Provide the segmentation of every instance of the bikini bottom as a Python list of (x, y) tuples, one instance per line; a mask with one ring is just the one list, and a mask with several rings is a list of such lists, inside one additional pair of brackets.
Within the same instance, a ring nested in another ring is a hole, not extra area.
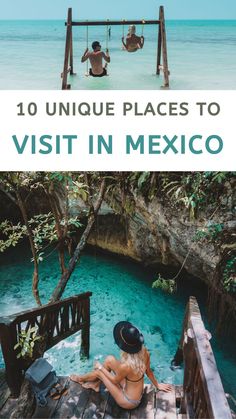
[(140, 404), (142, 397), (141, 395), (141, 398), (138, 400), (134, 400), (129, 398), (125, 392), (125, 390), (122, 386), (122, 390), (124, 398), (124, 399), (134, 406), (137, 407), (138, 407), (139, 403)]

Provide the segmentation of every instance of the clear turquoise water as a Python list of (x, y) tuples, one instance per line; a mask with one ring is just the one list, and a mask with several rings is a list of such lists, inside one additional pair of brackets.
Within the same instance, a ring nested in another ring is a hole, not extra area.
[[(167, 31), (169, 66), (171, 74), (171, 89), (236, 89), (236, 20), (231, 21), (167, 21)], [(0, 21), (0, 89), (61, 89), (60, 74), (62, 70), (65, 44), (65, 27), (63, 21)], [(112, 27), (112, 34), (109, 46), (111, 57), (111, 63), (108, 68), (110, 76), (99, 79), (85, 78), (86, 64), (80, 64), (80, 58), (86, 46), (86, 28), (74, 27), (74, 51), (76, 76), (71, 79), (72, 88), (77, 89), (159, 89), (162, 83), (162, 77), (158, 78), (154, 75), (155, 71), (157, 30), (156, 26), (148, 26), (144, 28), (145, 44), (144, 49), (133, 54), (122, 51), (121, 47), (122, 27)], [(106, 30), (102, 27), (94, 27), (89, 29), (89, 44), (96, 39), (100, 40), (105, 49), (106, 43)], [(137, 29), (137, 33), (142, 29)]]
[[(170, 362), (176, 350), (181, 331), (185, 307), (189, 295), (196, 295), (201, 305), (205, 299), (201, 287), (185, 282), (179, 286), (177, 294), (170, 296), (151, 288), (154, 275), (139, 265), (110, 256), (99, 255), (94, 252), (83, 254), (79, 265), (69, 281), (64, 297), (87, 291), (92, 291), (93, 295), (91, 299), (91, 343), (90, 360), (81, 361), (79, 356), (80, 342), (80, 333), (72, 336), (65, 341), (60, 342), (57, 346), (48, 351), (47, 356), (59, 374), (69, 374), (73, 372), (83, 372), (91, 368), (94, 359), (101, 358), (110, 353), (119, 356), (119, 352), (113, 341), (112, 332), (115, 323), (121, 320), (130, 320), (141, 329), (145, 338), (145, 342), (151, 353), (152, 365), (159, 380), (174, 383), (182, 383), (182, 369), (174, 372), (170, 369)], [(20, 248), (0, 257), (0, 315), (6, 315), (24, 310), (35, 305), (31, 292), (31, 284), (32, 266), (29, 261), (30, 257), (26, 250)], [(226, 392), (236, 395), (235, 375), (236, 371), (236, 360), (229, 342), (224, 342), (224, 350), (220, 349), (217, 343), (213, 340), (215, 354)], [(47, 301), (59, 276), (57, 255), (53, 252), (41, 267), (40, 292), (43, 302)]]

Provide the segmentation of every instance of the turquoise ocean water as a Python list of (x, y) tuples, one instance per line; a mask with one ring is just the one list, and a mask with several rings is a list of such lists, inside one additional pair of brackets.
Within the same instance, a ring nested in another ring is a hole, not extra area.
[[(229, 21), (167, 21), (167, 33), (169, 66), (171, 74), (170, 79), (172, 89), (236, 89), (236, 20)], [(61, 89), (60, 74), (63, 68), (63, 60), (65, 45), (65, 30), (64, 21), (0, 21), (0, 89)], [(80, 58), (86, 47), (86, 28), (73, 27), (74, 35), (74, 56), (76, 76), (71, 79), (72, 88), (77, 89), (159, 89), (162, 83), (162, 78), (155, 77), (156, 50), (157, 30), (156, 26), (148, 26), (144, 27), (145, 45), (144, 49), (132, 54), (121, 50), (122, 27), (113, 27), (109, 44), (111, 59), (109, 67), (109, 76), (98, 80), (91, 77), (85, 78), (86, 64), (80, 64)], [(106, 48), (106, 29), (102, 27), (89, 28), (89, 45), (94, 40), (99, 40)], [(137, 27), (137, 33), (141, 32), (141, 28)]]
[[(152, 290), (151, 285), (155, 275), (135, 263), (118, 259), (112, 256), (99, 255), (94, 252), (83, 255), (65, 290), (64, 297), (87, 291), (92, 291), (93, 295), (91, 299), (91, 341), (90, 360), (80, 361), (79, 353), (80, 345), (80, 332), (61, 342), (47, 353), (48, 358), (55, 368), (58, 374), (67, 374), (87, 371), (92, 365), (95, 359), (103, 359), (105, 355), (110, 353), (119, 356), (118, 349), (114, 343), (112, 333), (115, 323), (121, 320), (130, 320), (141, 329), (145, 338), (145, 342), (151, 353), (152, 365), (159, 380), (174, 383), (181, 383), (183, 370), (177, 370), (173, 372), (170, 368), (170, 362), (176, 350), (180, 336), (185, 308), (189, 295), (195, 294), (202, 307), (205, 299), (200, 288), (193, 284), (184, 283), (180, 285), (176, 294), (172, 295), (163, 294), (160, 290)], [(35, 305), (31, 290), (32, 266), (29, 253), (23, 248), (16, 249), (0, 257), (0, 315), (6, 315), (27, 309)], [(212, 341), (217, 362), (223, 381), (225, 390), (236, 396), (236, 386), (235, 382), (236, 364), (235, 354), (230, 346), (230, 341), (224, 341), (224, 348), (220, 348), (213, 336)], [(57, 253), (53, 252), (41, 266), (40, 292), (43, 303), (47, 301), (59, 277)], [(3, 367), (2, 360), (0, 355), (0, 367)]]

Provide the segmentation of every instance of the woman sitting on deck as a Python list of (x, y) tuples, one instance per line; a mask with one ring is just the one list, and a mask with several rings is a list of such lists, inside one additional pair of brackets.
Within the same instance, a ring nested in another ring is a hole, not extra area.
[(137, 36), (135, 32), (136, 32), (136, 28), (135, 25), (131, 25), (129, 28), (129, 29), (128, 33), (126, 37), (126, 41), (124, 43), (124, 37), (122, 37), (122, 41), (124, 48), (125, 49), (129, 52), (134, 52), (138, 50), (138, 49), (142, 49), (144, 44), (144, 37), (142, 36)]
[(144, 346), (144, 338), (137, 328), (127, 321), (123, 321), (116, 324), (113, 331), (114, 338), (116, 343), (122, 351), (120, 361), (113, 356), (108, 356), (103, 364), (95, 362), (95, 369), (91, 372), (81, 376), (71, 375), (70, 379), (79, 383), (86, 388), (91, 388), (98, 392), (102, 381), (119, 406), (125, 409), (134, 409), (140, 404), (142, 397), (144, 386), (144, 375), (146, 374), (157, 389), (164, 391), (171, 391), (171, 386), (167, 384), (158, 383), (150, 367), (150, 354)]

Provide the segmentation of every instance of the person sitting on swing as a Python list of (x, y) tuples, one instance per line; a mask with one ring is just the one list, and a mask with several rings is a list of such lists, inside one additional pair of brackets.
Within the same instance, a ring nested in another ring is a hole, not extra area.
[(128, 33), (126, 37), (126, 41), (124, 43), (124, 37), (122, 37), (122, 41), (124, 48), (125, 49), (129, 52), (134, 52), (138, 50), (138, 49), (142, 49), (144, 44), (144, 39), (143, 35), (141, 36), (137, 36), (135, 32), (136, 32), (136, 28), (135, 25), (131, 25), (129, 28), (129, 29)]
[(101, 50), (101, 46), (99, 42), (95, 40), (92, 44), (92, 47), (93, 51), (89, 51), (87, 47), (81, 59), (82, 63), (89, 59), (91, 66), (89, 70), (89, 75), (93, 76), (94, 77), (102, 77), (107, 75), (107, 68), (106, 70), (107, 63), (103, 68), (103, 59), (108, 63), (110, 62), (110, 58), (108, 48), (105, 53)]

